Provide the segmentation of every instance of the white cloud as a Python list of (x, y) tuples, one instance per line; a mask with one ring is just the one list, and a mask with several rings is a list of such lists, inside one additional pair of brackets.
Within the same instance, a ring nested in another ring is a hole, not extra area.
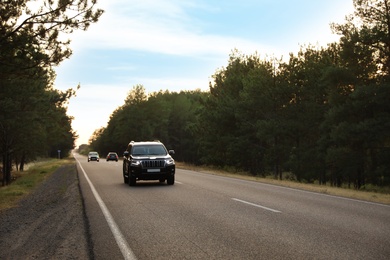
[(207, 78), (203, 79), (195, 78), (178, 78), (180, 77), (174, 78), (170, 77), (164, 78), (153, 78), (147, 77), (149, 78), (129, 78), (128, 81), (133, 86), (137, 84), (142, 84), (145, 88), (145, 90), (149, 93), (168, 90), (171, 92), (179, 92), (182, 90), (191, 90), (200, 89), (204, 91), (208, 89), (208, 82), (209, 82)]
[(109, 66), (108, 65), (107, 70), (112, 71), (133, 71), (137, 68), (135, 66), (129, 65), (124, 65), (122, 66)]
[(234, 47), (246, 53), (254, 53), (256, 50), (268, 53), (278, 53), (279, 51), (269, 46), (262, 46), (260, 43), (238, 37), (206, 34), (202, 32), (201, 22), (193, 19), (188, 15), (184, 9), (191, 5), (186, 1), (184, 5), (181, 1), (130, 1), (125, 4), (121, 5), (122, 0), (118, 0), (106, 5), (106, 11), (103, 15), (98, 23), (91, 26), (87, 32), (77, 32), (77, 37), (75, 37), (73, 46), (84, 48), (91, 48), (130, 49), (134, 50), (173, 55), (219, 57), (228, 55)]

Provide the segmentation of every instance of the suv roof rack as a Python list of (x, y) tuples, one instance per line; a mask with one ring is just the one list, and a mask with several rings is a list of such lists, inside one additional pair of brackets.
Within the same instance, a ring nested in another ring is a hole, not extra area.
[[(145, 141), (138, 141), (137, 140), (137, 143), (146, 142), (156, 142), (161, 143), (161, 141), (156, 139), (157, 140)], [(136, 142), (136, 141), (133, 141), (134, 140), (130, 141), (129, 145), (130, 144), (136, 143)]]

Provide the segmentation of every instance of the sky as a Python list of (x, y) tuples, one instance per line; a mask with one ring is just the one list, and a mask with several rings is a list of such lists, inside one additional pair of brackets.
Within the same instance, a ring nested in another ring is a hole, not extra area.
[(87, 31), (77, 31), (70, 35), (72, 42), (70, 46), (73, 52), (72, 56), (60, 64), (55, 70), (57, 74), (55, 85), (58, 90), (75, 89), (80, 84), (75, 97), (71, 98), (68, 105), (68, 115), (73, 117), (72, 127), (79, 137), (76, 141), (76, 147), (82, 144), (86, 144), (95, 130), (106, 126), (113, 111), (123, 105), (128, 94), (135, 85), (143, 85), (147, 93), (161, 91), (179, 92), (183, 90), (197, 90), (208, 91), (211, 78), (218, 70), (227, 66), (229, 57), (235, 49), (245, 55), (257, 55), (261, 58), (273, 57), (287, 59), (290, 53), (297, 53), (301, 46), (309, 45), (322, 46), (338, 40), (338, 36), (331, 33), (330, 23), (344, 23), (346, 15), (352, 14), (354, 10), (352, 0), (186, 0), (98, 0), (98, 8), (105, 10), (99, 21), (91, 26)]

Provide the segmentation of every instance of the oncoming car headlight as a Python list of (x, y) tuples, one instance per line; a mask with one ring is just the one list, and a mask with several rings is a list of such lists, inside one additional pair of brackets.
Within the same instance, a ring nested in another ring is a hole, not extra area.
[(166, 159), (165, 161), (166, 165), (173, 165), (174, 163), (174, 159), (170, 158), (171, 159)]
[(141, 165), (141, 161), (135, 160), (136, 161), (131, 161), (131, 165), (134, 166), (140, 166)]

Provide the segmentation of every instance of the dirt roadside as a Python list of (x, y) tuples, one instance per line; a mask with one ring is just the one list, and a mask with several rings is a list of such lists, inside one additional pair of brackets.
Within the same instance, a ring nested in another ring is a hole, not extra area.
[(89, 241), (88, 228), (88, 224), (85, 214), (79, 183), (76, 165), (64, 165), (51, 175), (48, 179), (38, 186), (36, 190), (21, 201), (18, 207), (0, 212), (0, 259), (94, 259), (91, 242)]

